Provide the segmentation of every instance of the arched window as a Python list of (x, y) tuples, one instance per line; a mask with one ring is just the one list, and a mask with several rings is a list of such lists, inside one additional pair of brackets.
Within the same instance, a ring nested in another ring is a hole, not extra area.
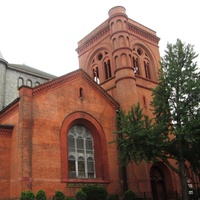
[(104, 62), (105, 78), (106, 79), (108, 79), (112, 77), (111, 70), (110, 60), (108, 60)]
[(145, 61), (144, 60), (144, 64), (145, 74), (146, 78), (150, 79), (151, 78), (150, 75), (149, 62)]
[(134, 72), (135, 74), (140, 75), (140, 69), (139, 62), (137, 56), (136, 59), (133, 55), (133, 60)]
[(95, 171), (94, 158), (93, 139), (91, 134), (90, 133), (84, 126), (76, 125), (71, 128), (68, 133), (67, 139), (68, 143), (68, 160), (69, 178), (95, 178)]
[(18, 88), (22, 86), (23, 84), (24, 86), (24, 79), (21, 77), (19, 77), (18, 80)]
[(32, 82), (29, 78), (26, 82), (26, 85), (30, 87), (32, 87)]
[(147, 51), (139, 46), (134, 46), (132, 53), (132, 57), (133, 63), (134, 73), (147, 79), (152, 79), (152, 75), (153, 73), (151, 68), (152, 66), (151, 57)]
[(35, 81), (35, 86), (37, 86), (41, 84), (37, 81), (36, 83)]
[(108, 79), (112, 78), (112, 68), (111, 63), (112, 65), (108, 51), (107, 51), (102, 50), (95, 54), (92, 60), (92, 65), (91, 67), (92, 71), (91, 75), (93, 78), (93, 80), (99, 84)]
[(98, 83), (99, 84), (100, 83), (99, 78), (99, 72), (98, 67), (94, 67), (93, 70), (93, 77), (94, 81)]

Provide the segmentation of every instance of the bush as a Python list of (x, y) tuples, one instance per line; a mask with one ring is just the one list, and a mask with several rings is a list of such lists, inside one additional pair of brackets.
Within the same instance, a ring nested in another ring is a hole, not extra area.
[(119, 195), (115, 194), (111, 194), (110, 196), (109, 194), (108, 200), (119, 200)]
[(26, 194), (27, 198), (27, 200), (35, 200), (35, 196), (33, 192), (29, 190)]
[(35, 200), (35, 196), (33, 192), (29, 190), (30, 191), (25, 192), (27, 191), (23, 191), (21, 194), (20, 200)]
[(136, 196), (134, 192), (130, 190), (129, 190), (125, 192), (123, 198), (123, 200), (136, 200)]
[(66, 200), (77, 200), (75, 198), (71, 197), (66, 197)]
[(55, 194), (55, 200), (65, 200), (65, 196), (63, 192), (59, 191), (56, 191)]
[(39, 190), (36, 195), (36, 200), (46, 200), (46, 195), (44, 191), (43, 190)]
[(107, 193), (106, 189), (102, 187), (92, 186), (84, 186), (82, 189), (83, 192), (86, 193), (87, 197), (88, 200), (106, 200), (107, 198)]
[(79, 190), (76, 194), (76, 200), (86, 200), (87, 196), (87, 194), (81, 190)]
[(23, 191), (22, 190), (20, 200), (26, 200), (26, 193), (27, 192)]

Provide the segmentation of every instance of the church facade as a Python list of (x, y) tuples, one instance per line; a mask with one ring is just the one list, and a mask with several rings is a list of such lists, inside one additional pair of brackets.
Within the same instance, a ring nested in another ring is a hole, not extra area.
[[(127, 112), (133, 104), (140, 102), (145, 114), (151, 117), (152, 115), (149, 104), (151, 100), (151, 88), (157, 87), (157, 75), (160, 57), (159, 52), (159, 39), (154, 31), (128, 18), (124, 7), (118, 6), (108, 10), (109, 18), (80, 41), (76, 50), (78, 54), (80, 69), (36, 86), (23, 85), (18, 88), (18, 96), (15, 100), (0, 111), (0, 199), (14, 199), (19, 198), (22, 191), (31, 190), (35, 193), (40, 189), (44, 190), (49, 198), (53, 197), (55, 191), (59, 190), (69, 197), (74, 197), (76, 193), (82, 186), (90, 184), (104, 186), (110, 194), (117, 194), (121, 197), (126, 189), (130, 189), (141, 197), (145, 194), (148, 199), (166, 199), (169, 194), (181, 193), (180, 182), (177, 175), (162, 163), (150, 164), (143, 162), (138, 166), (133, 162), (126, 167), (122, 167), (118, 158), (119, 153), (116, 144), (111, 142), (117, 137), (113, 132), (117, 130), (116, 115), (120, 107)], [(194, 188), (198, 186), (199, 180), (188, 168), (188, 175)]]

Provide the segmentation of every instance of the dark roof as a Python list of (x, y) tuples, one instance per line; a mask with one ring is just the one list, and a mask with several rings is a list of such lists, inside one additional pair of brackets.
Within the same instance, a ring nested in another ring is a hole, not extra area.
[(24, 64), (10, 64), (9, 63), (8, 68), (16, 70), (22, 72), (33, 75), (44, 78), (52, 79), (57, 78), (57, 76), (50, 74), (34, 68), (28, 66)]

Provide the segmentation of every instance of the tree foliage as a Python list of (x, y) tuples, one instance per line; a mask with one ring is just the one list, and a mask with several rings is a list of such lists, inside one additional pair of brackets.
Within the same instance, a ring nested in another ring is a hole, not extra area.
[[(121, 109), (117, 116), (118, 132), (117, 143), (120, 149), (120, 158), (123, 164), (133, 161), (140, 164), (140, 161), (144, 160), (148, 162), (153, 161), (160, 160), (162, 161), (179, 175), (181, 181), (184, 198), (187, 199), (187, 178), (185, 175), (185, 162), (189, 163), (191, 168), (198, 174), (200, 167), (200, 104), (200, 76), (195, 59), (198, 55), (195, 53), (192, 45), (183, 43), (178, 39), (176, 44), (168, 44), (165, 52), (165, 56), (161, 59), (161, 67), (159, 71), (158, 86), (154, 89), (152, 89), (152, 100), (151, 104), (153, 113), (155, 117), (150, 120), (145, 116), (144, 116), (139, 104), (133, 106), (127, 114), (123, 111)], [(176, 161), (177, 165), (172, 165), (169, 159), (172, 159)]]
[[(189, 44), (187, 45), (183, 43), (178, 39), (175, 45), (169, 44), (167, 46), (166, 54), (161, 61), (161, 68), (159, 72), (159, 84), (153, 91), (153, 100), (151, 103), (155, 116), (155, 127), (162, 123), (162, 132), (169, 133), (169, 140), (163, 143), (164, 145), (164, 149), (162, 159), (170, 158), (179, 161), (183, 158), (183, 162), (188, 161), (195, 172), (198, 172), (200, 165), (199, 159), (200, 154), (196, 154), (199, 152), (199, 147), (198, 143), (200, 138), (200, 134), (198, 134), (198, 128), (200, 125), (200, 81), (197, 63), (193, 61), (197, 56), (193, 49), (193, 46)], [(180, 173), (180, 169), (177, 168), (177, 173)]]

